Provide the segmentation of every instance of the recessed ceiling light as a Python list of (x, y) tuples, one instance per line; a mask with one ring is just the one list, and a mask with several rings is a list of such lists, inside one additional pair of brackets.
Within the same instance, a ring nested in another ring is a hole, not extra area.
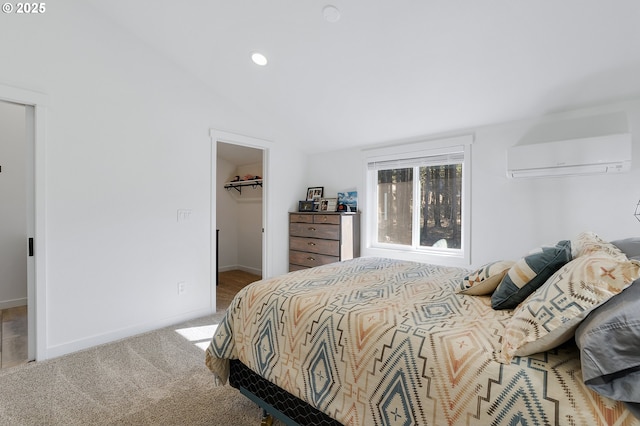
[(266, 57), (262, 54), (258, 52), (254, 52), (251, 56), (252, 61), (256, 64), (260, 66), (266, 66), (268, 62)]
[(326, 20), (331, 23), (333, 23), (337, 22), (340, 18), (340, 12), (335, 6), (331, 5), (328, 5), (323, 8), (323, 15), (325, 19)]

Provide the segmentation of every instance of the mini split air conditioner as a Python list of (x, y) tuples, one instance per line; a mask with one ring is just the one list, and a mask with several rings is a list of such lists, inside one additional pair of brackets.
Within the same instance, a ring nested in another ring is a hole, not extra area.
[(563, 176), (572, 176), (590, 174), (616, 173), (629, 171), (631, 167), (631, 133), (623, 133), (603, 136), (538, 143), (510, 147), (507, 152), (507, 174), (509, 178), (525, 178)]

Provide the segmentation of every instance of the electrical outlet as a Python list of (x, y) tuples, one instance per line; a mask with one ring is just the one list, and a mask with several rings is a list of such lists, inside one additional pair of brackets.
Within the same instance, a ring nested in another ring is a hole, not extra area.
[(178, 282), (177, 286), (178, 290), (178, 295), (182, 295), (186, 293), (187, 287), (187, 286), (186, 282)]

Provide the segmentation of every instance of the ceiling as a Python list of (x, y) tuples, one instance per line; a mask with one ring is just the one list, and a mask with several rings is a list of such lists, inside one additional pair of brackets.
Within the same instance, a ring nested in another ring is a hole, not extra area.
[[(271, 134), (251, 136), (294, 144), (310, 153), (407, 139), (541, 115), (579, 107), (596, 105), (640, 96), (640, 3), (636, 0), (396, 0), (329, 0), (340, 12), (340, 19), (333, 24), (323, 18), (323, 8), (330, 2), (315, 0), (192, 0), (185, 2), (161, 0), (88, 0), (101, 13), (198, 78), (267, 128)], [(256, 50), (266, 55), (270, 63), (263, 68), (251, 63), (250, 54)]]
[(221, 158), (234, 165), (239, 166), (252, 165), (258, 163), (262, 163), (263, 159), (263, 152), (261, 149), (257, 149), (244, 146), (231, 144), (222, 142), (217, 142), (216, 153), (217, 157)]

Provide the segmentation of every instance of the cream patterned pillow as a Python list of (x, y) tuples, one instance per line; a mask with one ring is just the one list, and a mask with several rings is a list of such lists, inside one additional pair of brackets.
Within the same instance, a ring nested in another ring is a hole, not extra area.
[(576, 328), (589, 312), (624, 289), (640, 276), (640, 261), (619, 260), (597, 253), (592, 255), (585, 255), (571, 261), (557, 271), (546, 283), (527, 298), (514, 312), (505, 329), (502, 342), (502, 362), (509, 363), (514, 356), (525, 356), (551, 349), (565, 342), (573, 336)]
[(619, 260), (627, 260), (626, 255), (616, 246), (606, 241), (605, 241), (592, 231), (587, 231), (579, 234), (575, 238), (571, 240), (572, 253), (573, 259), (582, 256), (600, 253), (606, 257), (612, 257)]
[(486, 295), (490, 294), (494, 291), (510, 268), (516, 263), (514, 261), (506, 260), (502, 260), (485, 264), (477, 270), (466, 276), (465, 276), (456, 293), (471, 295)]

